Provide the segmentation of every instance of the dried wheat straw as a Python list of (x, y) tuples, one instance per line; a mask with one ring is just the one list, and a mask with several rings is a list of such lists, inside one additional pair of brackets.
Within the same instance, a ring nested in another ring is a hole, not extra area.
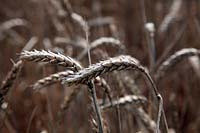
[(0, 103), (1, 105), (4, 98), (3, 97), (7, 94), (9, 90), (12, 86), (17, 77), (17, 76), (21, 69), (23, 65), (23, 62), (21, 60), (19, 61), (15, 64), (15, 62), (11, 70), (7, 75), (5, 80), (3, 81), (1, 86), (0, 89)]
[(172, 55), (162, 63), (156, 72), (155, 77), (156, 80), (160, 80), (170, 68), (171, 68), (184, 59), (189, 57), (197, 55), (198, 56), (200, 56), (200, 51), (198, 49), (192, 48), (185, 48), (183, 49), (178, 51)]
[(58, 65), (66, 67), (72, 70), (75, 70), (76, 71), (81, 69), (82, 68), (80, 64), (76, 61), (70, 57), (69, 56), (65, 56), (59, 53), (57, 53), (57, 54), (50, 51), (41, 50), (43, 51), (32, 50), (34, 51), (23, 51), (20, 56), (20, 59), (28, 61), (41, 62), (45, 62), (57, 65), (58, 63)]

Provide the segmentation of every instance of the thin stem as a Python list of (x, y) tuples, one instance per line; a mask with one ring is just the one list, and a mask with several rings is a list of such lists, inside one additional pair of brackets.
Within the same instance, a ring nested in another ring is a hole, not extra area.
[[(94, 83), (93, 79), (92, 81), (91, 79), (88, 84), (89, 90), (90, 88), (90, 93), (91, 93), (94, 105), (95, 110), (97, 117), (98, 123), (99, 133), (103, 133), (103, 129), (102, 118), (99, 106), (97, 102), (96, 89)], [(85, 34), (86, 35), (87, 49), (89, 64), (90, 65), (92, 64), (91, 59), (90, 51), (89, 40), (89, 28), (87, 24), (84, 28)]]
[(155, 48), (154, 33), (150, 33), (145, 27), (145, 26), (147, 23), (147, 19), (145, 7), (145, 3), (144, 0), (141, 0), (140, 3), (142, 15), (143, 27), (144, 27), (145, 35), (148, 47), (149, 58), (150, 64), (150, 70), (154, 67), (155, 63), (156, 52)]
[(163, 104), (163, 100), (161, 95), (159, 94), (158, 93), (157, 98), (159, 103), (157, 104), (159, 104), (158, 111), (157, 121), (156, 128), (156, 133), (160, 133), (160, 128), (159, 130), (160, 125), (161, 115), (163, 117), (164, 123), (167, 133), (168, 133), (168, 126), (166, 118), (164, 111)]
[[(118, 133), (121, 133), (122, 129), (121, 118), (119, 105), (117, 101), (118, 106), (117, 104), (116, 110), (118, 121), (118, 125), (119, 129), (118, 127)], [(119, 102), (119, 98), (117, 96), (117, 99)]]
[(96, 91), (94, 85), (95, 87), (93, 80), (91, 81), (89, 81), (88, 85), (90, 93), (91, 93), (94, 105), (94, 106), (96, 113), (98, 121), (98, 126), (99, 124), (98, 129), (99, 127), (99, 133), (103, 133), (103, 131), (102, 118), (99, 106), (97, 103)]

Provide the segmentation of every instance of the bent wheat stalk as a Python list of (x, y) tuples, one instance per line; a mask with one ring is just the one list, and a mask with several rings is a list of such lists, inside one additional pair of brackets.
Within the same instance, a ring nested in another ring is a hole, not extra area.
[[(69, 85), (69, 86), (75, 84), (75, 85), (79, 84), (86, 83), (96, 77), (106, 73), (111, 72), (115, 70), (120, 71), (120, 70), (124, 70), (133, 69), (138, 71), (144, 74), (147, 78), (152, 86), (153, 90), (153, 92), (155, 95), (159, 104), (162, 102), (162, 99), (160, 99), (160, 95), (156, 86), (149, 73), (147, 69), (140, 64), (138, 60), (130, 56), (127, 56), (123, 55), (121, 56), (120, 56), (108, 59), (109, 60), (101, 61), (100, 63), (94, 64), (92, 65), (88, 68), (83, 69), (76, 73), (65, 78), (63, 78), (63, 83)], [(164, 114), (164, 112), (163, 107), (159, 106), (159, 112), (163, 112), (161, 113)], [(159, 132), (159, 124), (157, 124), (157, 132)], [(162, 115), (165, 122), (166, 122), (166, 120), (165, 115)], [(165, 123), (166, 130), (168, 129), (167, 124), (168, 123)], [(160, 119), (161, 118), (157, 118), (158, 123)], [(158, 113), (158, 117), (160, 116)], [(160, 111), (161, 110), (163, 111)]]
[(20, 59), (28, 61), (41, 62), (46, 62), (52, 64), (59, 65), (65, 67), (74, 71), (77, 71), (81, 69), (82, 68), (80, 64), (76, 61), (70, 57), (69, 56), (65, 56), (59, 53), (57, 53), (57, 54), (50, 51), (41, 50), (43, 51), (41, 51), (35, 50), (31, 51), (23, 51), (20, 55)]
[(193, 48), (185, 48), (183, 49), (178, 51), (172, 55), (162, 63), (158, 69), (155, 74), (155, 80), (157, 81), (161, 79), (170, 68), (171, 68), (184, 59), (192, 56), (200, 56), (200, 50)]
[(7, 94), (9, 90), (13, 85), (14, 81), (16, 80), (17, 76), (21, 69), (23, 65), (23, 62), (21, 60), (19, 61), (16, 63), (15, 62), (11, 70), (7, 75), (5, 80), (3, 81), (1, 86), (0, 89), (0, 105), (1, 105), (4, 99), (4, 98)]

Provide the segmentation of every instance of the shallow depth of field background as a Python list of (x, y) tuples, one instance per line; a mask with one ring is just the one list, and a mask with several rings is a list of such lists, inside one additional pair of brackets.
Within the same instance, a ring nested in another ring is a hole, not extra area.
[[(30, 133), (37, 133), (43, 131), (62, 133), (66, 132), (73, 133), (84, 133), (93, 132), (91, 121), (95, 114), (91, 105), (91, 100), (86, 86), (80, 86), (80, 91), (78, 95), (70, 105), (59, 125), (55, 124), (57, 120), (56, 117), (64, 96), (68, 94), (70, 88), (57, 84), (43, 88), (41, 92), (34, 93), (27, 87), (39, 79), (54, 73), (64, 70), (63, 68), (57, 67), (51, 65), (32, 63), (26, 63), (6, 99), (8, 103), (8, 107), (5, 120), (2, 114), (0, 120), (0, 133), (10, 132), (15, 133), (22, 133), (26, 132), (31, 115), (35, 108), (36, 111), (30, 127)], [(57, 37), (62, 37), (67, 39), (76, 40), (79, 38), (84, 38), (84, 34), (79, 25), (71, 21), (67, 15), (63, 18), (63, 12), (66, 13), (65, 9), (61, 10), (56, 9), (55, 4), (62, 5), (60, 0), (0, 0), (0, 27), (7, 21), (16, 18), (24, 19), (27, 23), (23, 26), (16, 26), (10, 29), (6, 29), (0, 28), (0, 82), (3, 81), (6, 75), (10, 70), (12, 66), (12, 59), (15, 63), (19, 58), (19, 54), (26, 44), (34, 36), (37, 41), (33, 48), (39, 50), (44, 49), (62, 53), (71, 57), (75, 58), (81, 53), (81, 49), (66, 43), (58, 43), (55, 41)], [(145, 34), (142, 3), (140, 0), (68, 0), (71, 4), (73, 11), (81, 15), (88, 23), (94, 20), (99, 21), (106, 18), (112, 24), (92, 25), (91, 23), (89, 40), (92, 41), (100, 37), (113, 37), (118, 39), (125, 45), (126, 49), (125, 54), (130, 55), (140, 60), (143, 65), (149, 67), (149, 60), (148, 47)], [(200, 0), (145, 0), (146, 20), (155, 24), (155, 33), (156, 57), (157, 61), (170, 44), (175, 43), (167, 58), (176, 51), (185, 48), (193, 47), (200, 48)], [(171, 69), (157, 85), (163, 97), (166, 115), (170, 129), (177, 133), (198, 133), (200, 130), (200, 108), (199, 103), (200, 97), (200, 75), (195, 70), (190, 61), (186, 59)], [(124, 75), (130, 74), (130, 77), (134, 77), (134, 72), (121, 71), (121, 72), (104, 75), (112, 90), (113, 97), (116, 98), (130, 93), (129, 88), (125, 83), (121, 85), (117, 80), (123, 80)], [(140, 128), (134, 115), (122, 107), (120, 111), (122, 126), (122, 132), (139, 132)], [(113, 57), (122, 54), (117, 49), (110, 46), (105, 47), (100, 47), (91, 52), (92, 64), (109, 57)], [(103, 114), (112, 133), (118, 132), (118, 127), (116, 109), (111, 109)], [(179, 2), (175, 16), (167, 25), (164, 30), (160, 29), (163, 22), (172, 10), (173, 1)], [(140, 89), (138, 93), (148, 97), (148, 86), (142, 77), (135, 82)], [(86, 68), (88, 65), (88, 61), (87, 56), (80, 61)], [(98, 98), (102, 98), (102, 92), (98, 90)], [(48, 108), (52, 108), (50, 113)], [(116, 79), (117, 77), (122, 79)]]

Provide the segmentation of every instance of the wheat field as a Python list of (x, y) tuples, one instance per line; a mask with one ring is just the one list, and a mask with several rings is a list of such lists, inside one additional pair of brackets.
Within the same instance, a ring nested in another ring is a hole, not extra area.
[(200, 1), (194, 0), (83, 0), (0, 0), (0, 122), (0, 133), (91, 133), (95, 132), (100, 133), (196, 133), (200, 132), (200, 88), (200, 40)]

